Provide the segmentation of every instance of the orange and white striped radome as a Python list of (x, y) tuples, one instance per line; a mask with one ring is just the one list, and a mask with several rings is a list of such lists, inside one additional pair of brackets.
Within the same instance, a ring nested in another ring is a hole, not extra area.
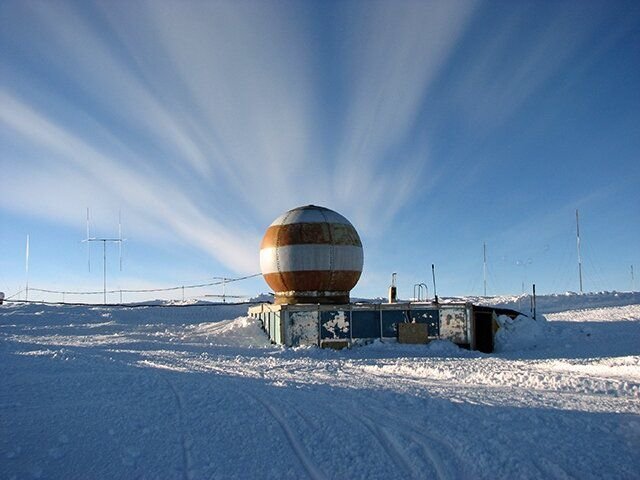
[(342, 304), (349, 303), (349, 293), (359, 280), (363, 266), (363, 250), (360, 238), (354, 227), (346, 218), (334, 211), (323, 207), (308, 205), (291, 210), (278, 217), (268, 228), (261, 243), (260, 256), (261, 271), (267, 283), (275, 293), (275, 303), (282, 304), (317, 303), (328, 304)]

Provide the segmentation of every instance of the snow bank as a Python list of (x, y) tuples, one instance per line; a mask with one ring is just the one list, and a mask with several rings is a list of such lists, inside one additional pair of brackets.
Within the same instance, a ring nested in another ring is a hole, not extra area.
[[(558, 294), (537, 295), (536, 300), (537, 311), (546, 314), (578, 309), (612, 307), (640, 304), (640, 292), (608, 292), (593, 292), (581, 294), (573, 292)], [(476, 304), (487, 305), (509, 308), (524, 312), (530, 312), (531, 295), (519, 295), (514, 296), (472, 297), (466, 297), (451, 299), (458, 301), (462, 300), (471, 302)]]
[(261, 322), (256, 319), (244, 316), (231, 320), (203, 323), (195, 325), (187, 329), (186, 339), (190, 341), (202, 341), (209, 342), (209, 345), (243, 347), (250, 348), (271, 347), (269, 339), (262, 328)]
[(497, 317), (499, 328), (495, 336), (494, 352), (503, 352), (532, 349), (536, 347), (540, 342), (544, 341), (547, 322), (544, 316), (538, 315), (536, 319), (523, 315), (520, 315), (513, 319), (506, 315), (501, 315)]

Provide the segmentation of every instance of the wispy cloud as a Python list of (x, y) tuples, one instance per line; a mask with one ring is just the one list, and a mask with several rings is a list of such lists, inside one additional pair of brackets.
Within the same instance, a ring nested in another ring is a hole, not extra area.
[[(6, 3), (1, 42), (18, 48), (23, 58), (19, 66), (5, 57), (5, 77), (0, 95), (0, 119), (6, 132), (19, 135), (21, 148), (3, 151), (3, 167), (11, 170), (13, 180), (2, 196), (1, 207), (76, 225), (83, 205), (122, 205), (138, 231), (176, 239), (201, 249), (232, 270), (251, 271), (257, 267), (255, 250), (262, 225), (285, 209), (305, 203), (320, 203), (341, 210), (366, 232), (378, 231), (404, 205), (428, 160), (428, 143), (423, 135), (408, 148), (402, 143), (415, 132), (417, 118), (428, 89), (454, 48), (473, 10), (472, 2), (347, 3), (336, 5), (338, 24), (333, 35), (341, 71), (332, 76), (330, 89), (323, 69), (334, 67), (316, 59), (323, 41), (309, 33), (314, 14), (296, 1), (277, 8), (266, 2), (151, 2), (130, 4)], [(323, 129), (321, 119), (326, 117), (327, 91), (343, 91), (345, 102), (337, 110), (342, 119)], [(33, 151), (44, 152), (56, 162), (40, 162)], [(30, 77), (29, 70), (46, 69), (44, 77)]]
[(63, 160), (59, 166), (49, 165), (43, 170), (26, 172), (21, 164), (8, 164), (6, 172), (14, 179), (3, 193), (2, 201), (4, 206), (46, 216), (73, 225), (77, 225), (77, 214), (81, 204), (87, 205), (91, 202), (125, 204), (132, 210), (131, 217), (135, 219), (134, 231), (140, 231), (140, 226), (146, 225), (155, 226), (157, 231), (166, 231), (168, 236), (174, 235), (208, 252), (230, 268), (251, 271), (255, 264), (246, 255), (253, 245), (204, 213), (190, 201), (183, 191), (177, 190), (164, 179), (150, 179), (137, 173), (135, 167), (127, 167), (115, 161), (6, 93), (0, 90), (0, 122), (35, 145), (48, 150), (57, 158)]
[[(337, 156), (341, 171), (336, 172), (339, 186), (338, 196), (345, 203), (353, 202), (354, 195), (367, 200), (358, 203), (356, 213), (360, 223), (371, 228), (373, 224), (390, 221), (411, 194), (429, 160), (429, 146), (416, 124), (419, 112), (424, 108), (424, 100), (432, 84), (453, 51), (474, 9), (474, 2), (381, 2), (369, 2), (367, 12), (349, 12), (344, 28), (349, 34), (345, 42), (347, 98), (346, 117)], [(423, 139), (409, 151), (401, 149), (410, 135)]]
[[(509, 119), (527, 102), (559, 74), (567, 75), (578, 61), (598, 53), (597, 42), (594, 51), (583, 51), (586, 45), (593, 41), (606, 13), (607, 2), (561, 2), (547, 5), (536, 5), (508, 4), (501, 8), (501, 15), (491, 18), (492, 35), (482, 35), (482, 41), (474, 41), (468, 48), (466, 58), (460, 65), (458, 78), (452, 81), (453, 87), (452, 97), (455, 107), (460, 109), (462, 116), (474, 129), (489, 132), (500, 126)], [(485, 32), (487, 27), (484, 23), (480, 28)], [(484, 16), (481, 21), (488, 20)]]

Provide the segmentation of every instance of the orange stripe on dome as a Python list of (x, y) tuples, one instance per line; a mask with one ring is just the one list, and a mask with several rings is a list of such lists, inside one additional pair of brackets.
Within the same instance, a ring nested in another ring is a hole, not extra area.
[(269, 273), (264, 275), (265, 280), (270, 287), (276, 292), (299, 291), (303, 292), (308, 291), (350, 291), (356, 284), (360, 278), (361, 272), (357, 271), (334, 271), (333, 273), (329, 271), (303, 271), (299, 272), (281, 272)]
[(320, 245), (327, 244), (353, 246), (362, 246), (359, 236), (355, 229), (351, 225), (331, 223), (292, 223), (294, 224), (275, 225), (268, 228), (261, 243), (260, 249), (282, 246), (308, 244), (313, 244)]

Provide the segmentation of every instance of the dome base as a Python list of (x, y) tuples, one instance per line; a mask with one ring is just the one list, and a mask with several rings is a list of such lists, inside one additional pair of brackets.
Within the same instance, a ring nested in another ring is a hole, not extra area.
[(283, 304), (346, 304), (350, 303), (349, 291), (288, 291), (286, 292), (276, 292), (274, 303), (278, 305)]

